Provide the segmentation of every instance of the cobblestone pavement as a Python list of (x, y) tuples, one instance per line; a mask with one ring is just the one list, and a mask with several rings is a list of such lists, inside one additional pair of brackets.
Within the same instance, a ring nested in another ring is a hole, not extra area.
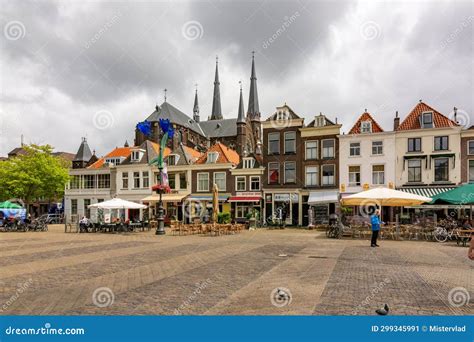
[(320, 232), (293, 229), (246, 231), (240, 234), (216, 237), (194, 236), (155, 236), (152, 231), (123, 234), (86, 234), (64, 233), (62, 225), (51, 226), (49, 232), (0, 233), (0, 314), (97, 315), (141, 315), (148, 314), (181, 315), (197, 314), (304, 315), (317, 314), (373, 315), (386, 302), (394, 315), (417, 314), (461, 315), (474, 313), (474, 263), (466, 258), (467, 248), (459, 247), (452, 243), (443, 244), (411, 241), (381, 241), (381, 248), (370, 248), (365, 240), (329, 240)]

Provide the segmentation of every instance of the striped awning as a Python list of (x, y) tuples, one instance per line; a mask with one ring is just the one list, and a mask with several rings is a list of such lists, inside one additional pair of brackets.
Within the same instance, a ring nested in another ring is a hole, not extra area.
[(427, 197), (432, 197), (436, 195), (453, 189), (457, 187), (455, 186), (447, 186), (443, 187), (439, 186), (427, 186), (423, 187), (403, 187), (397, 188), (397, 190), (406, 192)]

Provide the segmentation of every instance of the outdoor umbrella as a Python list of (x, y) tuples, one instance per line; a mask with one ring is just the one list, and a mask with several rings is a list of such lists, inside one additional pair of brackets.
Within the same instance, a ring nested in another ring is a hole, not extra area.
[(350, 195), (342, 199), (341, 201), (343, 205), (377, 205), (381, 207), (384, 206), (408, 206), (419, 205), (426, 202), (430, 202), (431, 198), (391, 189), (387, 188), (376, 188)]
[(106, 201), (89, 205), (89, 208), (110, 209), (143, 209), (148, 207), (145, 205), (129, 201), (123, 200), (119, 198), (113, 198), (113, 199)]
[(212, 218), (214, 223), (218, 222), (217, 221), (219, 209), (219, 203), (218, 188), (216, 184), (214, 184), (213, 188), (213, 192), (212, 203), (213, 209)]
[(0, 202), (0, 208), (3, 209), (21, 209), (22, 207), (22, 206), (16, 203), (15, 203), (8, 201), (3, 201), (5, 202)]
[(466, 184), (457, 188), (435, 195), (432, 199), (431, 204), (443, 203), (447, 203), (457, 205), (470, 205), (470, 219), (472, 219), (472, 206), (474, 203), (474, 184)]

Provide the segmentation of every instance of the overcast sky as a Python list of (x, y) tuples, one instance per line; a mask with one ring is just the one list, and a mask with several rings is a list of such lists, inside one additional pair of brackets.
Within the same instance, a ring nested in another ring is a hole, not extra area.
[(239, 86), (238, 81), (242, 80), (247, 107), (252, 50), (255, 50), (260, 108), (263, 118), (270, 116), (278, 105), (286, 103), (308, 123), (319, 112), (339, 121), (346, 133), (366, 107), (386, 130), (392, 129), (394, 113), (398, 110), (403, 119), (420, 99), (449, 116), (455, 105), (463, 123), (473, 125), (474, 33), (474, 10), (472, 1), (386, 1), (382, 2), (276, 1), (144, 1), (137, 3), (110, 1), (29, 1), (1, 0), (0, 67), (1, 86), (0, 109), (0, 156), (19, 145), (22, 133), (25, 143), (51, 144), (59, 151), (76, 152), (82, 136), (86, 136), (91, 147), (101, 156), (127, 140), (132, 143), (136, 123), (145, 119), (163, 99), (163, 89), (167, 89), (168, 102), (191, 116), (195, 85), (198, 84), (202, 120), (210, 116), (215, 63), (215, 55), (219, 56), (222, 105), (224, 118), (237, 117)]

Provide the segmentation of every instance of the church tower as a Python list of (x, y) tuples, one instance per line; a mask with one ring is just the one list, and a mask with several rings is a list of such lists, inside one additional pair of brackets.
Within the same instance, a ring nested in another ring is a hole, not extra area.
[(198, 97), (197, 87), (196, 85), (195, 96), (193, 110), (193, 120), (198, 123), (200, 122), (199, 112)]
[(237, 126), (237, 151), (240, 156), (243, 156), (243, 154), (247, 141), (246, 137), (247, 133), (247, 124), (245, 114), (243, 98), (242, 91), (242, 85), (240, 81), (240, 95), (238, 111)]
[(221, 120), (223, 119), (221, 106), (220, 91), (220, 86), (218, 68), (218, 58), (216, 55), (216, 63), (215, 76), (214, 87), (213, 102), (211, 116), (210, 120)]
[(257, 81), (255, 63), (254, 52), (252, 52), (252, 61), (250, 82), (250, 86), (249, 99), (247, 113), (247, 118), (250, 122), (254, 143), (255, 143), (253, 152), (258, 156), (262, 156), (262, 149), (261, 144), (262, 134), (261, 121), (260, 123), (261, 116), (259, 108), (258, 94), (257, 87)]

